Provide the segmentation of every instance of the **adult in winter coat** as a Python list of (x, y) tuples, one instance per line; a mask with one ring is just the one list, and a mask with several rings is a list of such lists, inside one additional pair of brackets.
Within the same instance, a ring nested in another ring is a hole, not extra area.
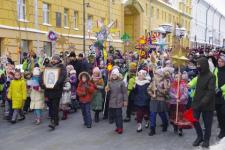
[(95, 113), (95, 122), (99, 122), (99, 114), (103, 107), (103, 100), (102, 91), (104, 88), (104, 81), (102, 77), (100, 69), (97, 67), (96, 66), (93, 70), (92, 81), (94, 83), (96, 90), (95, 94), (93, 96), (91, 105), (92, 107), (92, 109)]
[(43, 83), (43, 87), (45, 90), (45, 96), (49, 104), (50, 109), (51, 113), (51, 121), (49, 127), (54, 130), (55, 128), (59, 123), (59, 115), (58, 117), (59, 112), (59, 108), (60, 100), (62, 96), (64, 82), (66, 78), (67, 74), (66, 68), (62, 63), (61, 59), (60, 59), (59, 55), (54, 55), (52, 58), (51, 64), (48, 67), (56, 69), (59, 69), (59, 77), (54, 87), (50, 89), (51, 88), (46, 88), (44, 84)]
[(218, 136), (219, 139), (223, 139), (221, 138), (225, 137), (225, 54), (221, 54), (218, 60), (218, 68), (216, 68), (213, 72), (216, 78), (216, 109), (218, 122), (219, 124), (220, 132)]
[(203, 57), (197, 60), (197, 66), (199, 73), (198, 77), (197, 78), (196, 89), (192, 104), (192, 108), (194, 113), (194, 117), (198, 120), (199, 120), (201, 115), (202, 115), (204, 123), (205, 131), (203, 136), (203, 131), (199, 122), (200, 121), (195, 122), (194, 125), (197, 135), (197, 139), (194, 141), (193, 146), (199, 146), (203, 141), (202, 147), (209, 147), (209, 143), (211, 134), (212, 123), (213, 119), (213, 112), (215, 108), (215, 82), (213, 74), (210, 72), (207, 58)]

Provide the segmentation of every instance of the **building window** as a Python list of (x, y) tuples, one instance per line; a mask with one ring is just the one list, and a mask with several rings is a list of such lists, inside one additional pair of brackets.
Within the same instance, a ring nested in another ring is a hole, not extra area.
[(61, 13), (60, 12), (56, 12), (56, 27), (61, 27), (62, 26), (61, 19), (62, 21), (61, 17)]
[(26, 1), (24, 0), (17, 0), (18, 15), (18, 19), (21, 20), (25, 20), (26, 18)]
[(0, 57), (1, 55), (1, 54), (3, 50), (3, 40), (4, 39), (0, 38)]
[(89, 33), (92, 29), (93, 21), (93, 16), (92, 15), (88, 15), (87, 26), (88, 31)]
[(43, 49), (45, 53), (46, 55), (47, 53), (47, 56), (51, 57), (52, 55), (52, 46), (51, 42), (44, 42)]
[(172, 23), (172, 18), (171, 14), (169, 14), (169, 18), (168, 19), (169, 23)]
[(152, 5), (151, 10), (151, 16), (154, 17), (154, 7)]
[(70, 16), (68, 14), (69, 10), (65, 8), (64, 11), (64, 27), (68, 27), (68, 23), (69, 21), (68, 22), (69, 18), (68, 16)]
[(22, 55), (24, 52), (28, 53), (29, 49), (29, 41), (27, 40), (21, 40), (21, 51)]
[(78, 28), (78, 11), (74, 11), (74, 28)]
[(157, 14), (156, 15), (159, 20), (159, 9), (157, 9)]
[(49, 24), (50, 8), (50, 5), (46, 3), (43, 3), (43, 23), (48, 24)]

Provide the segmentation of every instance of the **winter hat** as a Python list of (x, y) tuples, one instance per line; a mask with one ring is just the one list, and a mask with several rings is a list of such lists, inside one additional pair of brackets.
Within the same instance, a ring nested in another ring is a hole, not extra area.
[(24, 78), (26, 79), (30, 79), (32, 75), (32, 73), (28, 71), (24, 72)]
[(100, 73), (100, 69), (97, 67), (95, 67), (92, 72), (95, 73)]
[(147, 71), (143, 70), (141, 70), (138, 72), (138, 76), (143, 76), (145, 79), (147, 75)]
[(66, 70), (67, 70), (69, 74), (71, 70), (74, 70), (74, 67), (72, 65), (68, 65), (67, 67), (66, 65)]
[(163, 69), (157, 69), (155, 72), (155, 74), (162, 76), (163, 76), (164, 72)]
[(82, 80), (82, 76), (86, 76), (88, 81), (89, 80), (91, 79), (91, 78), (88, 72), (81, 72), (78, 77), (79, 80)]
[(72, 74), (76, 74), (76, 70), (72, 70), (68, 73)]
[(40, 69), (37, 67), (36, 66), (33, 70), (33, 75), (35, 76), (39, 76), (40, 74)]
[(220, 55), (219, 59), (223, 60), (225, 63), (225, 54), (220, 54)]
[(61, 60), (59, 55), (57, 54), (56, 54), (52, 57), (52, 61), (53, 59), (56, 60), (60, 62)]
[(112, 75), (115, 75), (119, 77), (120, 76), (120, 72), (119, 72), (118, 68), (114, 68), (112, 71)]

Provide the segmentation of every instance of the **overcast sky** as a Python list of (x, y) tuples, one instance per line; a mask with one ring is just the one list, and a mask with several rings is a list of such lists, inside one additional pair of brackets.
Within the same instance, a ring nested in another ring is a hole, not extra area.
[(225, 16), (225, 0), (205, 0), (207, 1), (211, 4), (216, 8)]

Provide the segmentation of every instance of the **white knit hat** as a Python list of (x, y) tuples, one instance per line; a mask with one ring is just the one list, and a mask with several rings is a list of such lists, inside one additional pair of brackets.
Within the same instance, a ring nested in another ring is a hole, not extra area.
[(112, 71), (112, 75), (115, 75), (119, 77), (120, 76), (120, 72), (119, 72), (118, 68), (114, 68)]
[(33, 75), (35, 76), (39, 76), (40, 74), (40, 69), (37, 67), (36, 66), (33, 70)]
[(72, 70), (68, 73), (72, 74), (76, 74), (76, 70)]
[(144, 76), (145, 79), (147, 75), (147, 71), (143, 70), (140, 70), (138, 73), (138, 75)]

